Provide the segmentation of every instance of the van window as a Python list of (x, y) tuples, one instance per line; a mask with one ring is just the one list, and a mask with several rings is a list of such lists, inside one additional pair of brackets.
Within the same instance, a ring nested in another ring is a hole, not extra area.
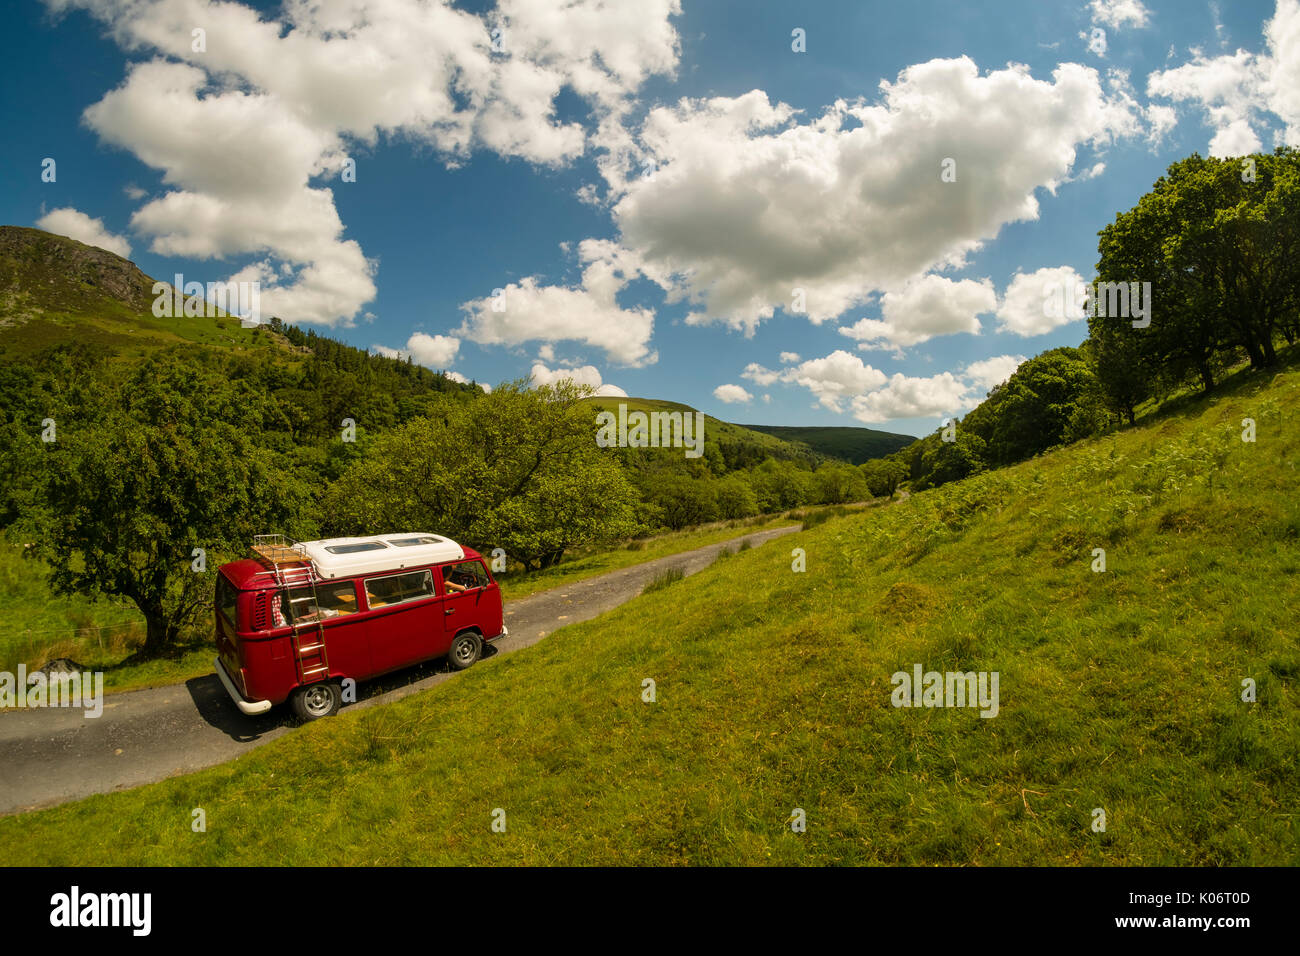
[(380, 542), (364, 542), (344, 545), (327, 546), (325, 550), (333, 554), (349, 554), (380, 550), (384, 550), (387, 546)]
[[(310, 586), (291, 588), (288, 593), (291, 620), (299, 624), (308, 623), (354, 613), (358, 610), (355, 585), (350, 581), (320, 584), (313, 590)], [(284, 604), (282, 596), (277, 603), (281, 609)], [(277, 625), (282, 625), (284, 620), (276, 620)], [(281, 614), (274, 614), (278, 619)]]
[(218, 574), (215, 601), (216, 605), (233, 629), (236, 625), (237, 591), (224, 576)]
[(430, 571), (424, 570), (378, 578), (364, 579), (369, 608), (383, 607), (434, 596), (433, 580)]
[(469, 561), (446, 566), (442, 569), (445, 590), (449, 593), (455, 593), (476, 588), (486, 587), (489, 583), (486, 570), (480, 562), (474, 561)]

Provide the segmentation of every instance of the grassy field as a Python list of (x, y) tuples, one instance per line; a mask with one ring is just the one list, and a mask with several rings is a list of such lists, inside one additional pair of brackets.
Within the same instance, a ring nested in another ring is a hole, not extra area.
[[(1270, 379), (1245, 377), (1170, 416), (899, 502), (832, 519), (788, 538), (726, 557), (695, 575), (400, 702), (308, 725), (231, 763), (207, 771), (0, 822), (0, 839), (11, 859), (44, 864), (1009, 864), (1247, 865), (1300, 863), (1300, 650), (1295, 635), (1300, 539), (1295, 413), (1300, 405), (1300, 372), (1291, 369)], [(894, 708), (891, 674), (924, 669), (999, 672), (1001, 710), (991, 719), (970, 708)], [(191, 810), (206, 810), (207, 832), (191, 832)], [(1241, 421), (1255, 419), (1258, 440), (1243, 443)], [(794, 548), (804, 549), (806, 572), (792, 571)], [(806, 814), (806, 833), (788, 825), (797, 808)], [(1096, 547), (1106, 551), (1106, 571), (1093, 571)], [(1245, 679), (1254, 681), (1257, 701), (1242, 701)], [(643, 699), (646, 678), (655, 681), (655, 702)]]
[(57, 658), (69, 658), (91, 669), (105, 671), (105, 689), (123, 690), (181, 680), (211, 670), (212, 651), (208, 647), (186, 651), (180, 659), (155, 661), (140, 665), (122, 663), (145, 641), (144, 622), (134, 605), (124, 600), (92, 600), (79, 596), (55, 597), (45, 583), (45, 567), (38, 562), (22, 559), (22, 546), (3, 542), (0, 546), (0, 619), (6, 624), (0, 631), (0, 671), (14, 672), (20, 663), (31, 669)]

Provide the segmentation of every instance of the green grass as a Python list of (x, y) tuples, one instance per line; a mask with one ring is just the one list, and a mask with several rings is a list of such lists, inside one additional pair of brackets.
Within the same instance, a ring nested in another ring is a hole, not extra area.
[(93, 657), (102, 662), (123, 651), (133, 638), (143, 639), (142, 618), (129, 603), (104, 600), (94, 601), (79, 597), (54, 597), (45, 583), (45, 566), (40, 562), (24, 559), (22, 545), (0, 543), (0, 618), (5, 624), (0, 630), (0, 671), (13, 671), (18, 663), (36, 667), (51, 658), (68, 657), (84, 662)]
[(840, 517), (850, 513), (854, 509), (848, 506), (840, 505), (810, 510), (806, 512), (792, 512), (790, 518), (801, 520), (801, 530), (808, 530), (833, 518)]
[(53, 659), (68, 658), (92, 670), (104, 671), (106, 691), (116, 692), (179, 682), (211, 671), (214, 652), (210, 642), (194, 634), (174, 657), (140, 663), (130, 659), (145, 639), (143, 618), (129, 601), (52, 595), (45, 581), (46, 568), (39, 562), (22, 558), (22, 546), (0, 542), (0, 619), (6, 624), (0, 631), (0, 671), (16, 672), (19, 663), (31, 670)]
[[(643, 587), (642, 594), (651, 593), (665, 589), (685, 579), (685, 573), (681, 567), (670, 567), (658, 573)], [(727, 549), (723, 549), (717, 557), (722, 558), (730, 554)]]
[[(1295, 414), (1300, 405), (1300, 374), (1292, 368), (1268, 382), (1250, 375), (1180, 413), (892, 504), (850, 514), (725, 559), (672, 586), (670, 599), (651, 594), (401, 701), (310, 725), (221, 767), (0, 822), (0, 841), (13, 859), (45, 864), (311, 864), (327, 849), (332, 864), (660, 864), (1295, 865), (1300, 844), (1300, 653), (1295, 636), (1300, 538)], [(1000, 714), (989, 720), (967, 709), (892, 708), (890, 675), (918, 663), (928, 669), (1000, 672)], [(807, 833), (793, 834), (787, 822), (796, 807), (807, 814)], [(1255, 445), (1239, 440), (1244, 416), (1259, 423)], [(207, 811), (207, 833), (189, 829), (194, 807)], [(1257, 703), (1239, 698), (1245, 677), (1257, 682)], [(1106, 549), (1107, 572), (1092, 572), (1093, 548)], [(807, 572), (791, 572), (793, 548), (806, 552)], [(1090, 830), (1094, 807), (1107, 813), (1105, 833)], [(496, 807), (507, 811), (506, 833), (490, 829)], [(656, 702), (643, 702), (644, 679), (655, 680)]]
[(238, 319), (221, 314), (202, 317), (157, 317), (153, 315), (153, 280), (124, 259), (74, 240), (33, 229), (0, 226), (0, 346), (17, 358), (51, 346), (69, 343), (106, 346), (120, 359), (134, 360), (154, 350), (184, 343), (240, 350), (281, 348), (267, 332), (243, 327)]
[[(602, 574), (754, 533), (795, 524), (799, 519), (786, 514), (714, 523), (705, 526), (632, 541), (617, 546), (578, 552), (571, 558), (554, 567), (534, 572), (509, 572), (495, 575), (500, 585), (505, 600), (516, 600), (547, 589), (575, 583)], [(821, 509), (803, 509), (812, 513)]]

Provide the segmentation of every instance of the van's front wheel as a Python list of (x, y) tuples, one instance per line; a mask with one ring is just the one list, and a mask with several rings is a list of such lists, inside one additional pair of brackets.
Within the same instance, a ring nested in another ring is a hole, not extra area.
[(325, 682), (298, 688), (294, 691), (291, 701), (292, 710), (302, 721), (310, 721), (336, 714), (341, 707), (341, 693), (338, 685), (331, 682)]
[(448, 659), (452, 668), (456, 670), (463, 670), (469, 667), (479, 659), (481, 652), (481, 642), (477, 634), (470, 631), (457, 636), (453, 641), (448, 651)]

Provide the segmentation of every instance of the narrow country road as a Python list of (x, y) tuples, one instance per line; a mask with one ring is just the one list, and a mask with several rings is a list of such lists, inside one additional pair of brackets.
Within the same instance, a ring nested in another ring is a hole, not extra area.
[[(236, 709), (214, 673), (179, 684), (106, 696), (102, 717), (88, 720), (81, 710), (56, 708), (0, 711), (0, 815), (42, 808), (104, 792), (133, 787), (228, 761), (294, 729), (287, 707), (277, 707), (264, 716), (246, 717)], [(798, 525), (758, 532), (608, 573), (506, 603), (504, 616), (510, 635), (495, 644), (491, 657), (531, 645), (563, 626), (591, 619), (637, 596), (648, 581), (666, 569), (679, 566), (687, 576), (709, 566), (723, 547), (735, 547), (745, 539), (755, 546), (799, 529)], [(356, 708), (391, 701), (454, 677), (442, 659), (359, 685)]]

